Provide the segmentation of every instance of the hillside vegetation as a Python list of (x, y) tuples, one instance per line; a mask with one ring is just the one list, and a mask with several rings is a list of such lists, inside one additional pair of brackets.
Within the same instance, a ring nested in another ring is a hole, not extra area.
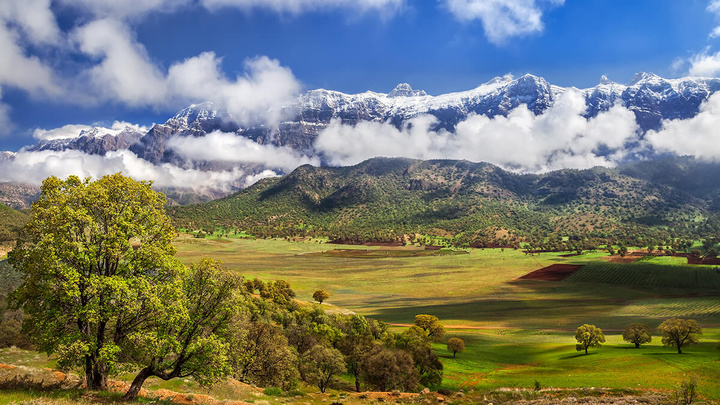
[[(372, 241), (401, 241), (419, 235), (450, 236), (454, 244), (476, 246), (516, 246), (521, 242), (529, 242), (538, 247), (553, 249), (620, 241), (633, 245), (666, 244), (671, 240), (708, 238), (714, 237), (718, 222), (717, 208), (713, 201), (719, 187), (690, 187), (676, 176), (681, 159), (658, 165), (659, 169), (640, 164), (622, 169), (595, 168), (586, 170), (561, 170), (540, 175), (512, 173), (490, 164), (447, 160), (422, 161), (397, 158), (374, 158), (351, 167), (322, 167), (302, 166), (283, 178), (266, 179), (245, 190), (213, 202), (169, 209), (177, 226), (192, 229), (222, 227), (243, 229), (260, 236), (327, 235), (334, 239), (352, 243)], [(684, 176), (692, 176), (696, 173), (686, 170)]]
[(27, 213), (15, 210), (1, 203), (0, 204), (0, 243), (15, 240), (19, 230), (27, 221), (29, 217)]

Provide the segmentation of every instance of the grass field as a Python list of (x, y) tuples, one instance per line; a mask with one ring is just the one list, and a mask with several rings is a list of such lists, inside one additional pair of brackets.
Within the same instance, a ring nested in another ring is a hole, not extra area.
[[(181, 237), (177, 242), (179, 259), (188, 263), (207, 256), (222, 260), (225, 265), (250, 278), (284, 279), (290, 282), (300, 298), (310, 301), (313, 290), (324, 289), (332, 294), (328, 302), (394, 324), (410, 324), (417, 313), (437, 315), (448, 327), (448, 337), (462, 337), (468, 350), (454, 359), (443, 345), (436, 345), (445, 365), (445, 386), (451, 388), (532, 387), (536, 380), (547, 387), (672, 388), (691, 376), (697, 376), (701, 394), (720, 401), (720, 352), (716, 349), (720, 334), (720, 275), (709, 267), (684, 265), (684, 259), (659, 257), (631, 264), (606, 263), (607, 253), (598, 252), (569, 257), (548, 253), (531, 256), (520, 251), (493, 249), (470, 249), (468, 254), (436, 256), (418, 256), (407, 251), (420, 248), (406, 247), (387, 253), (388, 248), (332, 245), (313, 241), (254, 240), (243, 238), (208, 240)], [(622, 329), (631, 322), (643, 322), (655, 329), (664, 319), (674, 316), (695, 318), (706, 329), (700, 345), (686, 349), (687, 354), (677, 355), (674, 349), (663, 347), (657, 335), (651, 344), (637, 349), (621, 340)], [(574, 329), (584, 323), (595, 324), (606, 332), (607, 344), (586, 356), (575, 351)], [(584, 268), (562, 282), (516, 280), (526, 273), (554, 263), (585, 264)], [(343, 254), (328, 253), (341, 248)]]

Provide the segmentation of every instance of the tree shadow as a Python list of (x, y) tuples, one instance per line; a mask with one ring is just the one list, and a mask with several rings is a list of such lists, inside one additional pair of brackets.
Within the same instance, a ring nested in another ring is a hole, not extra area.
[(597, 354), (597, 352), (590, 352), (587, 354), (584, 353), (584, 351), (582, 352), (570, 355), (559, 357), (559, 360), (567, 360), (581, 357), (590, 356)]

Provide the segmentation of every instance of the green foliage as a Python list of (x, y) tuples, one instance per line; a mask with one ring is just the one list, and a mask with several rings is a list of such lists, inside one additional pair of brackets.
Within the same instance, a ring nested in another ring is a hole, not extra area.
[(243, 191), (209, 203), (169, 209), (176, 226), (191, 229), (223, 227), (227, 229), (242, 229), (258, 237), (328, 236), (331, 240), (352, 244), (371, 242), (432, 244), (442, 237), (450, 244), (461, 247), (518, 247), (521, 242), (531, 242), (536, 249), (555, 251), (565, 250), (584, 251), (612, 240), (630, 246), (647, 246), (640, 239), (659, 241), (686, 239), (704, 239), (717, 234), (720, 217), (716, 211), (708, 210), (704, 201), (690, 196), (684, 191), (643, 179), (625, 175), (614, 169), (563, 170), (540, 175), (517, 175), (488, 164), (459, 161), (418, 161), (407, 159), (375, 158), (351, 167), (338, 168), (302, 166), (282, 179), (266, 179)]
[(402, 350), (385, 348), (376, 344), (362, 360), (361, 367), (363, 378), (373, 389), (386, 392), (394, 390), (411, 391), (416, 390), (419, 384), (420, 375), (414, 364), (414, 360), (410, 354)]
[(436, 316), (424, 314), (420, 314), (415, 316), (414, 321), (414, 325), (422, 329), (430, 340), (437, 342), (441, 342), (443, 339), (445, 334), (445, 330), (443, 325), (439, 323), (439, 320)]
[(280, 387), (287, 390), (293, 388), (297, 382), (296, 356), (292, 351), (281, 328), (262, 322), (236, 321), (230, 329), (228, 338), (229, 350), (229, 359), (233, 372), (233, 377), (240, 381), (268, 387)]
[(585, 354), (588, 354), (588, 348), (593, 347), (601, 347), (605, 340), (602, 330), (593, 325), (585, 324), (577, 328), (575, 338), (577, 342), (576, 349), (578, 351), (585, 351)]
[(319, 304), (323, 304), (321, 303), (326, 300), (330, 297), (329, 293), (323, 290), (316, 290), (313, 294), (313, 299), (319, 303)]
[(7, 256), (10, 264), (24, 275), (23, 283), (12, 295), (15, 305), (30, 316), (26, 320), (26, 331), (41, 352), (59, 355), (59, 364), (66, 367), (82, 367), (88, 388), (105, 388), (108, 374), (120, 371), (120, 341), (136, 330), (137, 320), (150, 315), (175, 292), (172, 287), (178, 266), (172, 258), (175, 249), (170, 243), (175, 234), (164, 212), (164, 197), (151, 189), (149, 182), (138, 182), (116, 173), (92, 182), (72, 176), (63, 181), (52, 176), (43, 182), (39, 199), (32, 205), (30, 222), (24, 227), (15, 249)]
[(346, 369), (343, 355), (336, 349), (321, 345), (314, 345), (308, 352), (304, 353), (301, 359), (302, 376), (308, 383), (316, 385), (323, 394), (329, 386), (333, 378), (337, 375), (345, 373)]
[(15, 210), (1, 203), (0, 204), (0, 242), (13, 241), (17, 239), (20, 229), (26, 224), (29, 219), (29, 215), (25, 212)]
[(652, 339), (651, 331), (649, 327), (645, 324), (637, 323), (632, 323), (627, 326), (624, 331), (622, 336), (624, 341), (629, 342), (634, 344), (636, 348), (639, 348), (641, 344), (650, 343)]
[(455, 358), (456, 357), (456, 353), (461, 352), (461, 353), (465, 351), (465, 345), (463, 340), (459, 338), (450, 338), (447, 343), (447, 349), (452, 352), (453, 352), (453, 357)]
[(142, 367), (124, 398), (134, 400), (147, 377), (154, 376), (164, 380), (192, 376), (202, 385), (210, 385), (232, 373), (226, 340), (233, 316), (239, 312), (243, 301), (241, 280), (235, 273), (222, 268), (220, 262), (206, 258), (180, 274), (182, 275), (173, 282), (178, 286), (172, 289), (181, 293), (166, 305), (157, 305), (165, 310), (158, 317), (147, 323), (128, 336), (127, 341), (122, 347), (124, 353), (129, 353), (133, 362)]
[(664, 321), (657, 329), (663, 334), (662, 341), (663, 345), (677, 347), (678, 353), (682, 354), (682, 348), (686, 346), (699, 343), (699, 335), (703, 333), (701, 328), (694, 319), (690, 319), (671, 318)]

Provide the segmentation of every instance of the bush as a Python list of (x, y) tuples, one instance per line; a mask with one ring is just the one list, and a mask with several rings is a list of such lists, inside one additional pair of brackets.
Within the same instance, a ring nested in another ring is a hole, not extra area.
[(264, 390), (264, 394), (268, 396), (282, 396), (284, 393), (282, 389), (277, 387), (275, 387), (269, 386), (271, 387), (266, 387)]

